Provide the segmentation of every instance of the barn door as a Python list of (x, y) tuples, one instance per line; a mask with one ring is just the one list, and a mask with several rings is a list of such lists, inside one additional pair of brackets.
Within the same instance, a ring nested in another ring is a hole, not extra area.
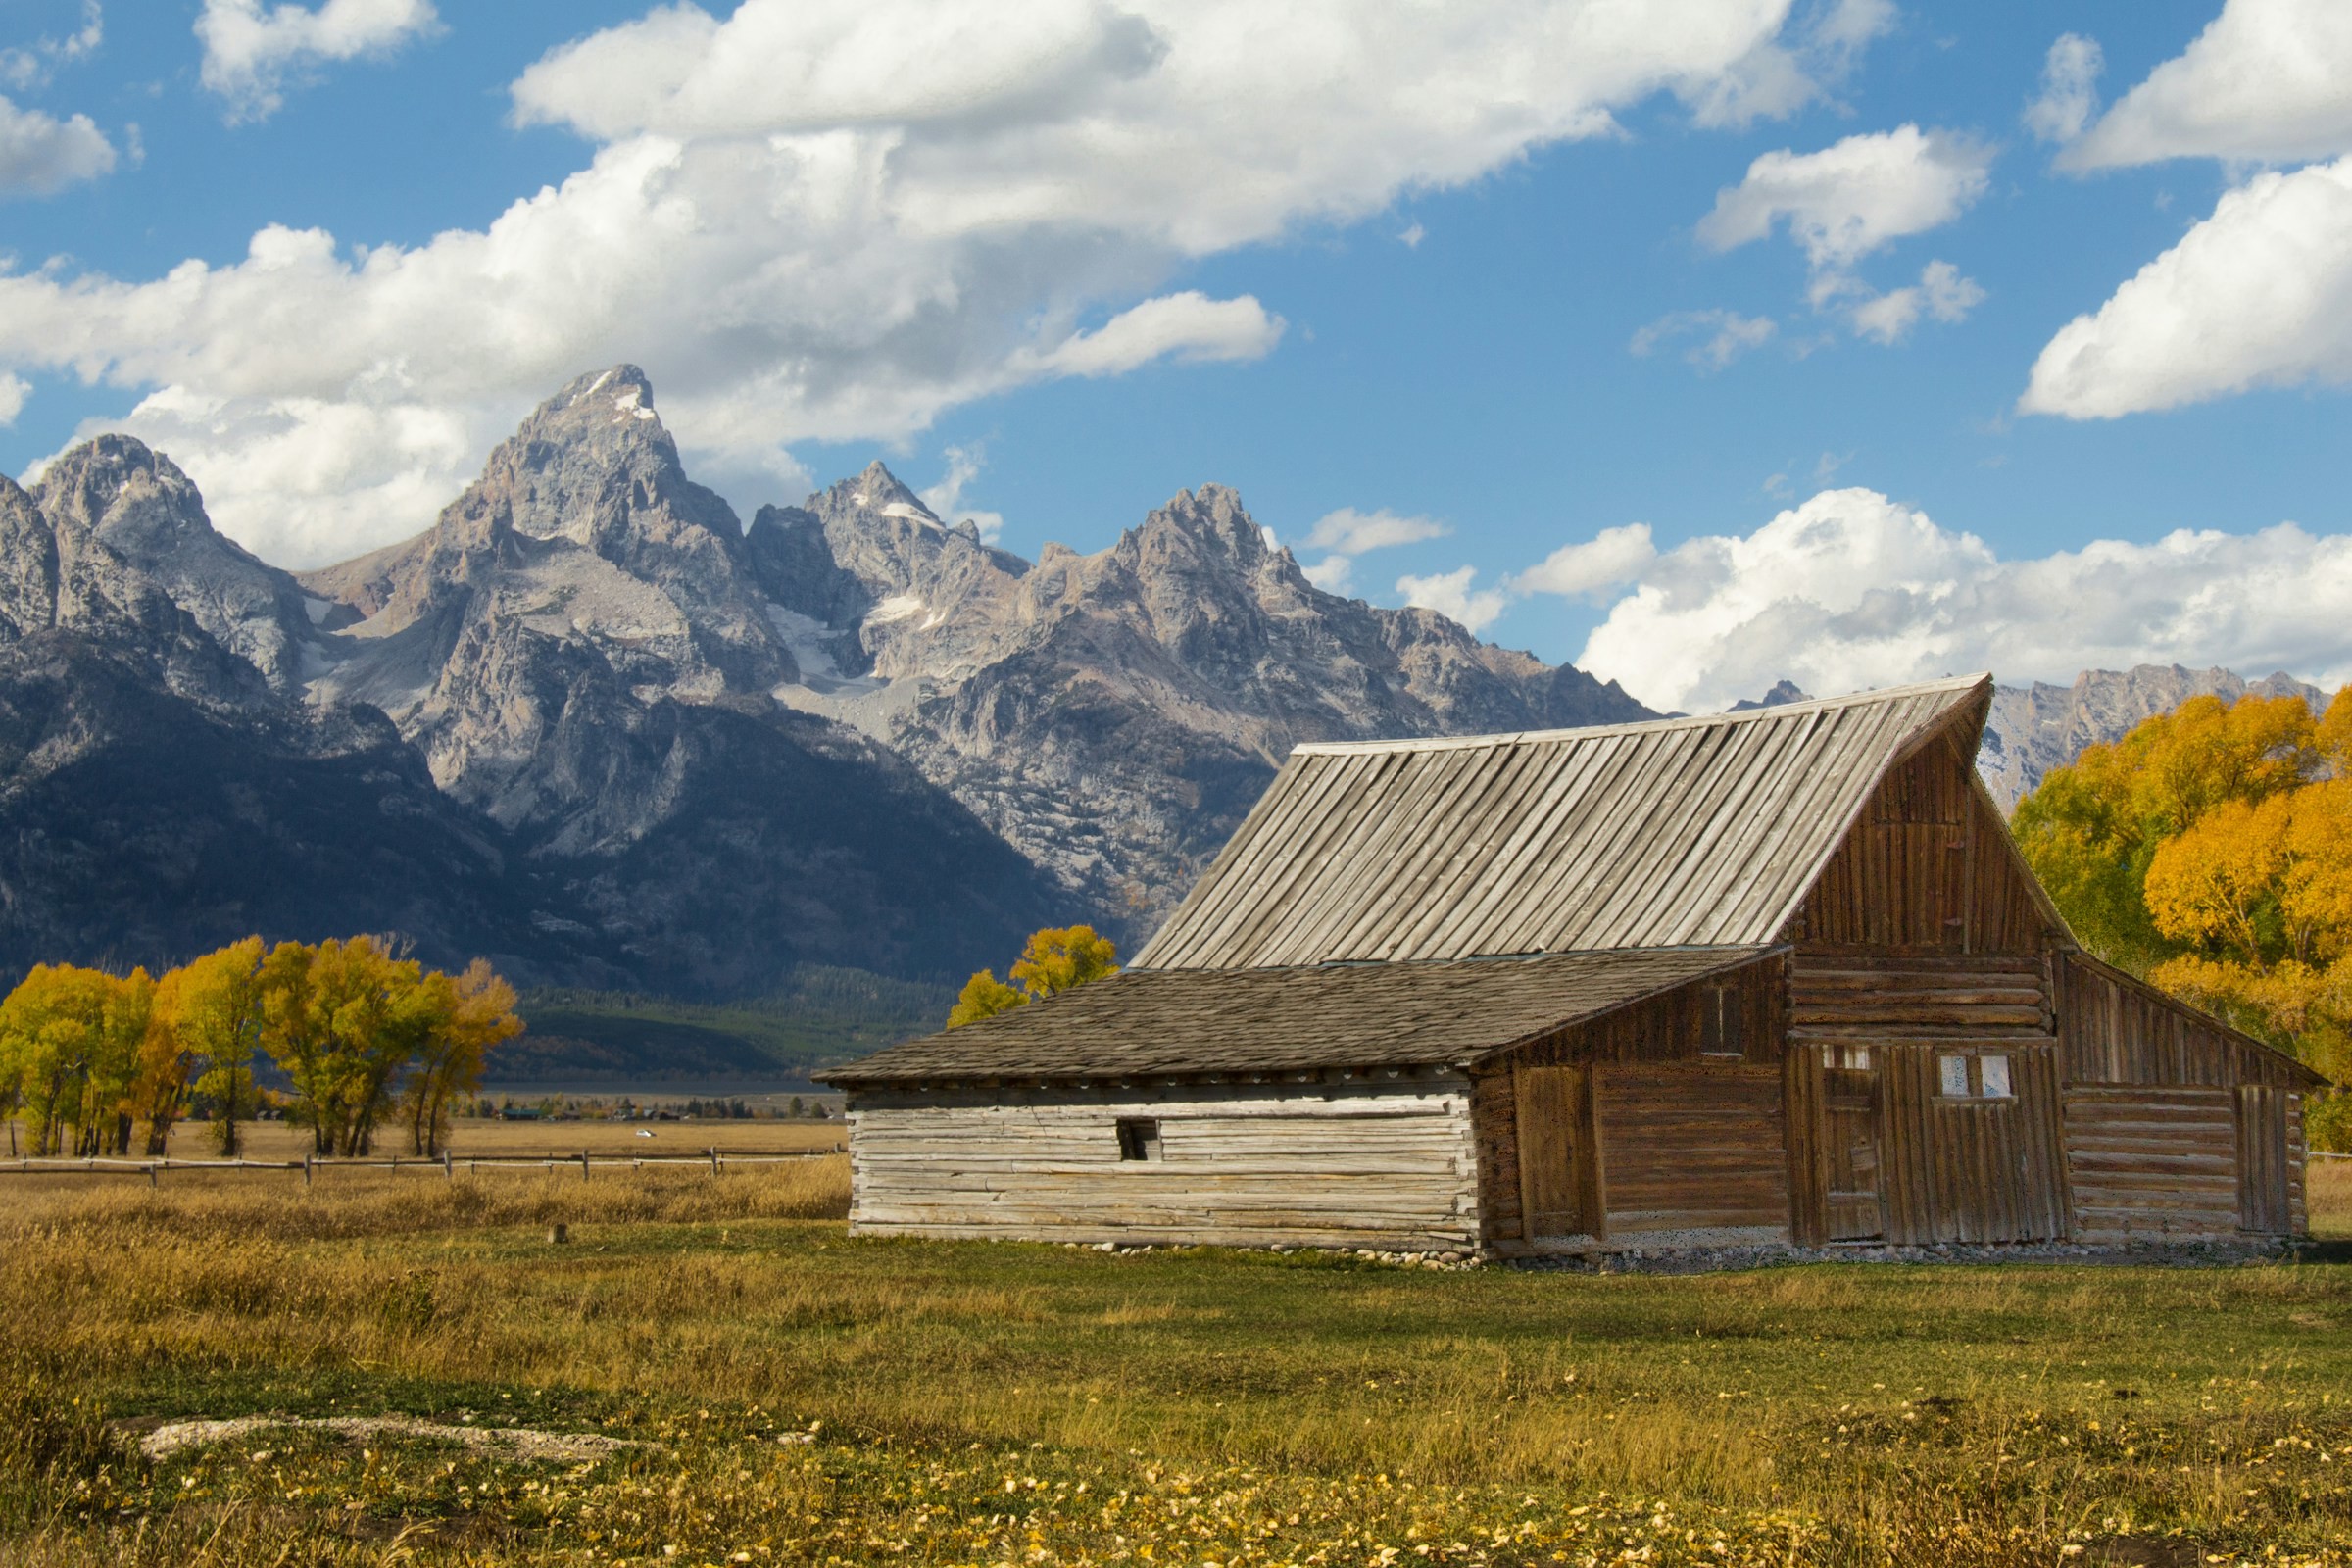
[(2286, 1133), (2286, 1090), (2263, 1085), (2240, 1085), (2236, 1092), (2236, 1112), (2239, 1229), (2257, 1234), (2281, 1235), (2290, 1232)]
[(1524, 1239), (1529, 1240), (1592, 1234), (1585, 1200), (1590, 1153), (1586, 1117), (1586, 1075), (1584, 1069), (1567, 1066), (1519, 1067), (1516, 1071), (1517, 1124)]
[(1823, 1076), (1823, 1146), (1828, 1167), (1826, 1230), (1829, 1241), (1872, 1240), (1885, 1234), (1879, 1136), (1881, 1088), (1879, 1069), (1868, 1047), (1827, 1047)]

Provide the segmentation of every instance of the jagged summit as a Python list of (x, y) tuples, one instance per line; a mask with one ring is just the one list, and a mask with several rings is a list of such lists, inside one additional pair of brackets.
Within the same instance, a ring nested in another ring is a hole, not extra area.
[[(1182, 491), (1093, 554), (1049, 546), (1035, 564), (943, 519), (881, 461), (790, 506), (762, 506), (747, 530), (724, 501), (690, 478), (642, 370), (625, 364), (575, 378), (532, 412), (426, 530), (390, 548), (294, 579), (215, 534), (186, 476), (136, 442), (107, 437), (60, 460), (36, 498), (0, 486), (0, 644), (26, 656), (53, 641), (86, 674), (85, 645), (170, 647), (185, 672), (211, 659), (245, 682), (200, 699), (285, 742), (206, 744), (216, 765), (338, 855), (383, 830), (369, 813), (431, 826), (384, 896), (429, 915), (438, 882), (470, 888), (479, 920), (522, 920), (488, 951), (560, 953), (573, 975), (703, 992), (763, 989), (798, 958), (955, 976), (997, 960), (1037, 925), (1093, 917), (1133, 946), (1181, 896), (1296, 743), (1518, 729), (1644, 716), (1622, 691), (1486, 643), (1433, 611), (1381, 609), (1318, 591), (1222, 484)], [(339, 746), (335, 810), (301, 815), (301, 765)], [(366, 796), (376, 775), (410, 780), (399, 800)], [(101, 638), (60, 629), (75, 619), (112, 628)], [(157, 734), (193, 734), (181, 718), (156, 718)]]
[(839, 481), (808, 500), (805, 507), (817, 513), (865, 514), (880, 517), (900, 518), (945, 530), (942, 521), (926, 504), (877, 458), (856, 477)]

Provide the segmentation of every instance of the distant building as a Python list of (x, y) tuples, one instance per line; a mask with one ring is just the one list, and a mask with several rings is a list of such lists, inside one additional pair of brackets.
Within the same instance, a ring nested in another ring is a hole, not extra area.
[(984, 1022), (896, 1047), (824, 1075), (848, 1092), (856, 1230), (867, 1234), (1337, 1246), (1511, 1255), (1776, 1243), (1990, 1243), (2303, 1235), (2302, 1095), (2320, 1079), (2297, 1061), (2083, 955), (2024, 862), (1972, 764), (1992, 687), (1970, 678), (1696, 719), (1483, 738), (1301, 746), (1176, 914), (1122, 974)]

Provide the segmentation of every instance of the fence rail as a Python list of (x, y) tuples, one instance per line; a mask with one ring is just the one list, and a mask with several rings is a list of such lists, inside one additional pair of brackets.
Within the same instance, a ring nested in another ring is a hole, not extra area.
[(307, 1187), (318, 1172), (354, 1169), (382, 1169), (438, 1173), (452, 1181), (461, 1166), (470, 1175), (483, 1169), (538, 1169), (549, 1173), (577, 1166), (584, 1181), (591, 1179), (592, 1167), (697, 1166), (720, 1175), (728, 1166), (790, 1163), (842, 1152), (845, 1146), (838, 1144), (830, 1148), (797, 1152), (729, 1151), (712, 1147), (694, 1153), (649, 1153), (502, 1154), (420, 1156), (305, 1158), (289, 1160), (142, 1158), (122, 1156), (25, 1157), (0, 1161), (0, 1175), (76, 1175), (99, 1174), (146, 1175), (153, 1187), (170, 1171), (258, 1171), (301, 1174)]

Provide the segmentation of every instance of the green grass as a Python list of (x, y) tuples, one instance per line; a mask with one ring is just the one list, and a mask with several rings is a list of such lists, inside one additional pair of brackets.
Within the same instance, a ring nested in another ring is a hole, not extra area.
[[(90, 1563), (267, 1560), (295, 1542), (293, 1561), (414, 1562), (802, 1561), (1249, 1563), (1594, 1562), (1961, 1564), (2122, 1560), (2352, 1561), (2352, 1268), (2307, 1264), (2226, 1268), (1823, 1266), (1679, 1278), (1400, 1270), (1341, 1259), (1199, 1250), (1122, 1256), (1030, 1245), (850, 1241), (837, 1222), (775, 1217), (838, 1200), (734, 1176), (634, 1194), (512, 1177), (499, 1189), (205, 1197), (126, 1191), (30, 1217), (6, 1238), (0, 1361), (48, 1460), (0, 1466), (1, 1561)], [(296, 1437), (144, 1468), (74, 1437), (105, 1418), (389, 1411), (617, 1433), (660, 1444), (636, 1457), (571, 1467), (496, 1462), (407, 1441), (371, 1452)], [(573, 1244), (548, 1246), (543, 1224), (569, 1212)]]
[(529, 1031), (493, 1057), (494, 1082), (612, 1081), (623, 1087), (650, 1079), (777, 1077), (851, 1058), (939, 1027), (955, 1000), (954, 988), (843, 968), (804, 965), (795, 969), (784, 987), (768, 997), (721, 1004), (699, 1004), (634, 994), (554, 989), (525, 993), (517, 1005)]

